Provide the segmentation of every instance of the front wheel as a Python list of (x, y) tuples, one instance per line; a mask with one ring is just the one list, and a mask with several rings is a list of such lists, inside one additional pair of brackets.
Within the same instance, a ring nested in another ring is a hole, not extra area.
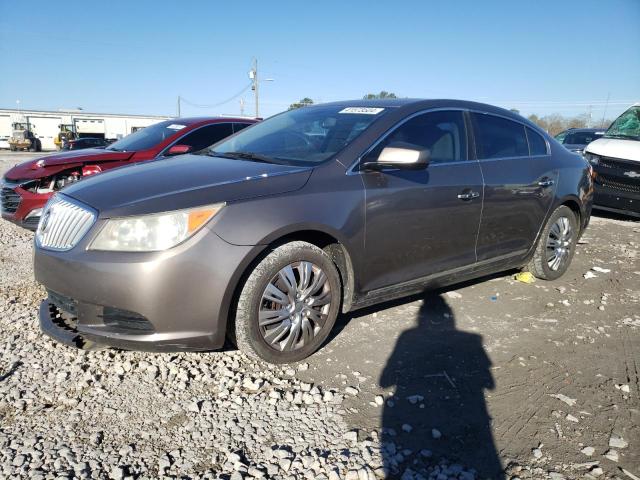
[(294, 241), (276, 248), (257, 265), (246, 280), (239, 297), (235, 317), (235, 340), (239, 349), (251, 357), (260, 358), (271, 363), (288, 363), (300, 361), (318, 350), (327, 338), (336, 320), (339, 311), (341, 296), (341, 284), (338, 271), (334, 263), (322, 249), (306, 242)]
[(579, 233), (578, 221), (575, 214), (569, 207), (562, 205), (555, 210), (549, 218), (541, 234), (533, 256), (526, 268), (538, 278), (548, 280), (554, 280), (562, 276), (568, 268), (574, 255)]

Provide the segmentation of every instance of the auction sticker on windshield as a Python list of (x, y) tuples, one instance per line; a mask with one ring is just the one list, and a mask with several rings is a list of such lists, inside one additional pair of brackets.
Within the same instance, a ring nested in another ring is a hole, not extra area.
[(170, 124), (172, 125), (168, 125), (167, 128), (170, 129), (178, 130), (182, 129), (186, 127), (186, 125), (176, 124)]
[(337, 113), (344, 114), (362, 114), (375, 115), (383, 111), (385, 108), (363, 107), (346, 107)]

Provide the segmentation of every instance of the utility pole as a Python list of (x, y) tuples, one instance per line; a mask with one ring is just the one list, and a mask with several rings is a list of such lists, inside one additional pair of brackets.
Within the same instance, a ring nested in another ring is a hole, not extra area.
[(177, 98), (177, 117), (179, 118), (181, 115), (181, 98), (179, 95)]
[(259, 88), (258, 75), (257, 58), (253, 57), (253, 63), (252, 68), (249, 73), (249, 77), (252, 81), (252, 85), (251, 89), (254, 91), (255, 103), (255, 117), (258, 118), (259, 116)]
[(244, 109), (245, 103), (244, 98), (242, 98), (239, 100), (240, 106), (240, 115), (241, 117), (244, 116)]

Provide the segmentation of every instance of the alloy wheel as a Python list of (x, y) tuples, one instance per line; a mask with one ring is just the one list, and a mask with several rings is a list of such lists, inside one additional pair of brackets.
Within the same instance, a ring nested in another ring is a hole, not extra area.
[(546, 244), (547, 262), (550, 269), (557, 272), (566, 262), (569, 259), (573, 236), (573, 233), (569, 219), (563, 216), (557, 219), (550, 228)]

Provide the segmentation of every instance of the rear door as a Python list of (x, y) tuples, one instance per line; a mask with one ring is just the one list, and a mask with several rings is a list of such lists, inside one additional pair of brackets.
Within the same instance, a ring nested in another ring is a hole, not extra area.
[(463, 111), (433, 111), (416, 115), (394, 129), (364, 157), (362, 161), (375, 161), (385, 146), (395, 142), (408, 143), (431, 152), (431, 162), (426, 170), (405, 170), (393, 169), (361, 172), (366, 192), (366, 230), (365, 234), (366, 272), (362, 284), (363, 290), (368, 291), (440, 273), (448, 272), (471, 265), (476, 261), (475, 247), (482, 207), (482, 175), (477, 161), (468, 154), (466, 124)]
[(552, 161), (547, 143), (541, 135), (522, 123), (492, 114), (471, 112), (477, 155), (484, 179), (484, 201), (482, 217), (478, 236), (477, 251), (478, 261), (512, 257), (525, 254), (533, 244), (553, 199), (558, 172)]

